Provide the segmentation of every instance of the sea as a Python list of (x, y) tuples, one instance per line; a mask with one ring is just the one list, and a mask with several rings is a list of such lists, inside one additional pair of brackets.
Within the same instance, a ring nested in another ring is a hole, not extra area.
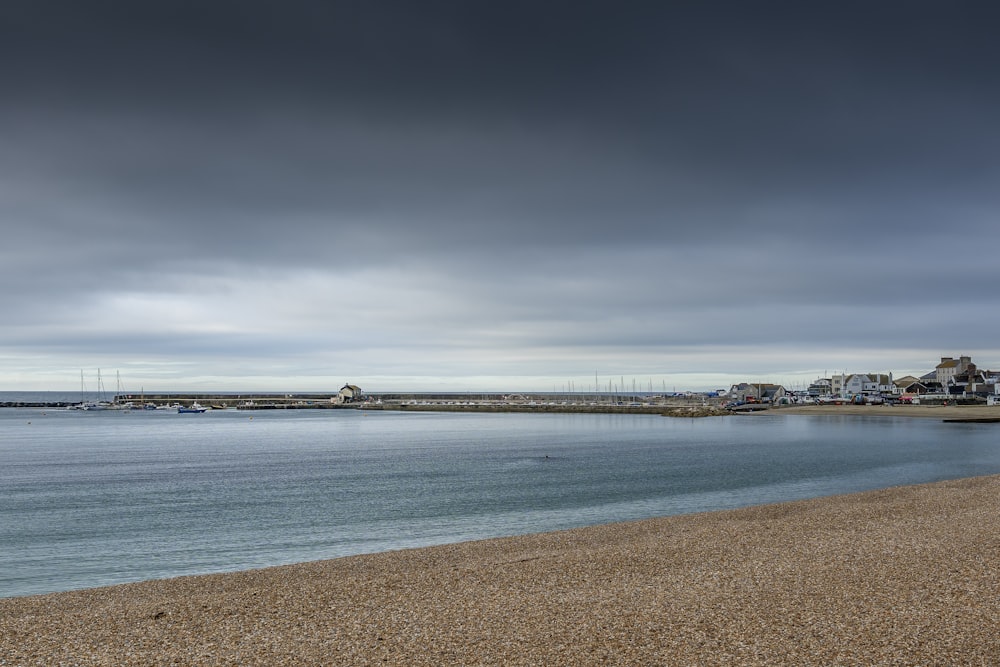
[(0, 408), (0, 597), (22, 596), (160, 578), (240, 570), (360, 554), (794, 500), (1000, 472), (1000, 425), (944, 423), (938, 420), (889, 417), (764, 415), (693, 419), (652, 415), (393, 412), (370, 410), (213, 410), (196, 415), (162, 411), (92, 412), (35, 408)]

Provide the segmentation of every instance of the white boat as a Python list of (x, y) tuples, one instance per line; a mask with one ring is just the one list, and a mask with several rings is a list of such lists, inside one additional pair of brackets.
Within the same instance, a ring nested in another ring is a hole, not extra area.
[(81, 369), (81, 402), (78, 404), (67, 406), (67, 409), (74, 410), (97, 411), (107, 410), (113, 408), (112, 404), (107, 401), (103, 400), (103, 384), (101, 378), (100, 370), (98, 369), (97, 381), (98, 383), (98, 396), (96, 400), (92, 399), (88, 401), (85, 397), (87, 392), (85, 387), (83, 371)]
[(201, 413), (205, 412), (209, 408), (201, 406), (196, 400), (189, 407), (179, 406), (177, 408), (177, 413)]

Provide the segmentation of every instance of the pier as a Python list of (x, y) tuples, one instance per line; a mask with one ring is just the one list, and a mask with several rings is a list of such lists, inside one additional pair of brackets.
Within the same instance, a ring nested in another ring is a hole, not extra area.
[[(414, 411), (571, 413), (659, 414), (678, 409), (719, 408), (720, 401), (699, 396), (625, 395), (567, 393), (393, 393), (367, 394), (360, 400), (343, 402), (336, 394), (301, 393), (148, 393), (144, 394), (118, 394), (111, 400), (111, 407), (122, 410), (140, 410), (146, 405), (165, 407), (177, 404), (185, 406), (195, 403), (214, 409), (259, 410), (338, 409)], [(13, 401), (0, 402), (0, 407), (17, 408), (70, 408), (81, 400), (45, 402)]]

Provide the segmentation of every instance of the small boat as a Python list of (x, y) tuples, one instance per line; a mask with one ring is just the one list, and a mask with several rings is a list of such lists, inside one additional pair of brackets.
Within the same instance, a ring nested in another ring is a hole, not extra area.
[(144, 397), (144, 388), (141, 388), (141, 393), (140, 400), (142, 404), (142, 410), (157, 410), (157, 405), (151, 401), (147, 402)]
[(177, 413), (201, 413), (205, 412), (209, 408), (201, 406), (199, 403), (195, 402), (188, 407), (182, 406), (177, 406)]

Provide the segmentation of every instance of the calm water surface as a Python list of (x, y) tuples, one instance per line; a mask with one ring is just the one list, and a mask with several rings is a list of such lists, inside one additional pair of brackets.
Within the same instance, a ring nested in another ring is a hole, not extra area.
[(900, 418), (765, 416), (688, 420), (646, 415), (563, 415), (408, 413), (325, 410), (243, 412), (217, 411), (191, 415), (138, 411), (130, 413), (0, 409), (0, 598), (180, 575), (236, 570), (370, 552), (742, 506), (1000, 472), (1000, 429), (997, 425), (947, 424), (932, 420)]

